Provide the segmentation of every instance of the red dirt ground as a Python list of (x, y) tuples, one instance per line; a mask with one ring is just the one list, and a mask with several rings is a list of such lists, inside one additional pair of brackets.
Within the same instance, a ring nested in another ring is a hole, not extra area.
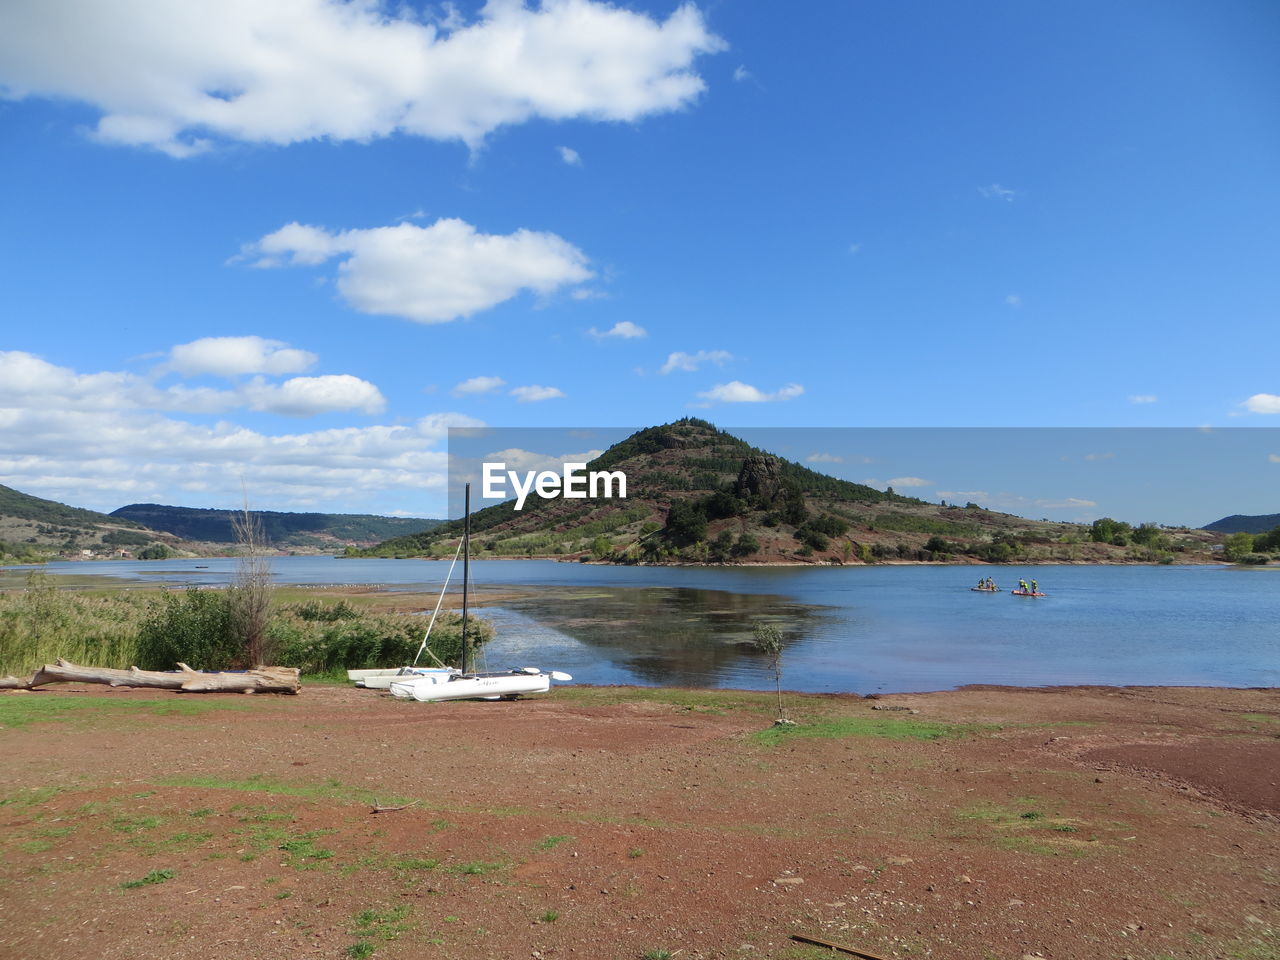
[[(545, 699), (506, 703), (405, 704), (369, 691), (310, 686), (298, 697), (189, 696), (70, 687), (0, 697), (0, 957), (7, 958), (399, 958), (644, 958), (809, 958), (833, 954), (790, 940), (792, 933), (822, 937), (877, 956), (1020, 960), (1024, 957), (1263, 960), (1280, 956), (1280, 699), (1277, 691), (1176, 688), (972, 689), (882, 698), (789, 696), (803, 731), (840, 734), (762, 742), (754, 733), (770, 726), (769, 697), (750, 693), (561, 688)], [(373, 815), (373, 799), (384, 805), (406, 808)], [(916, 730), (938, 739), (896, 738)]]

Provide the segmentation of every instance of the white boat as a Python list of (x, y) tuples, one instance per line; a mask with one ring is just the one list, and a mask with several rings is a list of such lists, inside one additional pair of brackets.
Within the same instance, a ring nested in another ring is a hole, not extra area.
[(348, 670), (348, 676), (358, 688), (387, 690), (394, 681), (418, 677), (440, 675), (447, 676), (459, 674), (458, 668), (440, 667), (434, 668), (418, 667), (403, 667), (373, 670)]
[(353, 679), (367, 687), (381, 686), (385, 681), (386, 687), (397, 698), (427, 702), (463, 699), (514, 699), (522, 695), (549, 692), (552, 680), (567, 682), (573, 680), (569, 674), (558, 671), (544, 671), (535, 667), (526, 667), (499, 673), (478, 673), (470, 670), (471, 648), (467, 631), (469, 615), (468, 610), (470, 513), (470, 483), (465, 485), (465, 512), (464, 531), (460, 546), (464, 561), (461, 634), (462, 638), (462, 661), (460, 669), (446, 668), (433, 669), (417, 668), (402, 668), (389, 674), (370, 671), (363, 677)]
[[(475, 698), (492, 699), (514, 698), (526, 694), (544, 693), (549, 691), (552, 674), (542, 672), (536, 668), (526, 668), (501, 674), (483, 674), (418, 677), (395, 681), (390, 684), (390, 692), (398, 698), (419, 700), (425, 702)], [(571, 679), (566, 674), (556, 674), (562, 676)]]

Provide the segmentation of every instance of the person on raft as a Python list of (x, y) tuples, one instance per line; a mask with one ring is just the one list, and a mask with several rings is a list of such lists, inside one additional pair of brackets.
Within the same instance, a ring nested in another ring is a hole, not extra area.
[(1020, 591), (1024, 592), (1029, 592), (1029, 586), (1025, 579), (1019, 579), (1019, 587)]
[(1031, 593), (1038, 593), (1038, 583), (1034, 578), (1031, 582)]

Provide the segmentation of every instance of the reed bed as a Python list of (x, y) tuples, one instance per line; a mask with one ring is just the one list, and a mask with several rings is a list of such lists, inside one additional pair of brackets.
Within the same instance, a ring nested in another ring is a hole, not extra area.
[[(84, 665), (118, 668), (172, 669), (179, 660), (206, 671), (252, 666), (232, 608), (233, 599), (226, 590), (200, 589), (122, 592), (99, 595), (57, 590), (50, 581), (35, 575), (25, 590), (0, 594), (0, 675), (24, 676), (60, 657)], [(275, 665), (299, 667), (304, 674), (334, 674), (346, 669), (398, 666), (414, 659), (428, 623), (420, 616), (370, 611), (345, 601), (312, 601), (271, 605), (268, 624)], [(446, 612), (437, 623), (422, 662), (457, 660), (461, 649), (460, 617)], [(492, 637), (491, 625), (473, 618), (468, 632), (473, 644), (482, 644)]]

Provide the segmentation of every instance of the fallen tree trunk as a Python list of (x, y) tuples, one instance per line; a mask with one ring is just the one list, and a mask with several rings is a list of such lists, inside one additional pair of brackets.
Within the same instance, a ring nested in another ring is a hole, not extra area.
[(296, 694), (301, 688), (298, 668), (261, 666), (242, 673), (223, 672), (211, 673), (196, 671), (183, 663), (178, 663), (179, 671), (144, 671), (132, 666), (127, 670), (79, 666), (59, 658), (56, 663), (43, 665), (27, 682), (11, 677), (0, 679), (0, 689), (28, 689), (55, 682), (99, 683), (114, 686), (172, 689), (182, 692), (240, 692), (245, 693), (266, 692)]

